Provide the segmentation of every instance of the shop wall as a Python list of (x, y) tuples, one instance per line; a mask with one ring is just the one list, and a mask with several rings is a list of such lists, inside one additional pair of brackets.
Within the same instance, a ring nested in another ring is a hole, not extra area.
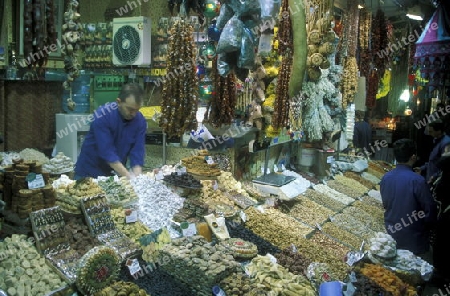
[(55, 114), (61, 112), (61, 104), (62, 90), (60, 82), (29, 81), (5, 81), (1, 83), (0, 94), (0, 131), (4, 134), (5, 142), (1, 147), (6, 151), (19, 151), (28, 148), (32, 148), (37, 149), (45, 153), (50, 153), (55, 141)]
[[(105, 22), (107, 17), (113, 18), (116, 17), (121, 17), (119, 12), (128, 11), (127, 16), (145, 16), (150, 18), (152, 23), (152, 32), (155, 32), (160, 17), (166, 17), (170, 16), (170, 12), (168, 8), (168, 0), (108, 0), (92, 1), (80, 0), (80, 5), (81, 23), (92, 23)], [(105, 18), (105, 12), (107, 13)], [(126, 16), (123, 13), (122, 16)]]

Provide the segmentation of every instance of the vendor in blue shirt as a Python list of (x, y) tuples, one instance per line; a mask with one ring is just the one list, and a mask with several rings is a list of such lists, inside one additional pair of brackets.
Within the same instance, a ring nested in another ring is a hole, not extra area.
[[(130, 83), (124, 85), (115, 102), (106, 104), (98, 108), (90, 117), (90, 129), (84, 140), (75, 168), (75, 179), (86, 177), (110, 176), (114, 174), (130, 178), (131, 176), (141, 174), (144, 163), (145, 151), (145, 138), (147, 123), (144, 117), (139, 111), (142, 105), (144, 94), (142, 87), (136, 83)], [(126, 168), (127, 160), (129, 162), (131, 169), (130, 171)]]
[(394, 151), (394, 155), (398, 163), (396, 168), (385, 174), (382, 179), (380, 185), (380, 191), (383, 205), (385, 209), (384, 218), (386, 232), (394, 238), (397, 244), (397, 249), (405, 249), (410, 251), (428, 261), (431, 260), (430, 243), (430, 230), (437, 218), (437, 206), (431, 195), (430, 189), (424, 177), (414, 172), (412, 168), (417, 159), (416, 154), (416, 147), (412, 140), (408, 139), (400, 139), (393, 144)]

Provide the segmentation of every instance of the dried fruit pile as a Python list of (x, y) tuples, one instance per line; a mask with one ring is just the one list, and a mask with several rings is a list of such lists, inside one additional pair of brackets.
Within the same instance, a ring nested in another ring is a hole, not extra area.
[(391, 271), (379, 265), (371, 264), (364, 264), (364, 266), (358, 271), (363, 275), (370, 279), (385, 291), (385, 295), (389, 293), (395, 296), (399, 296), (403, 295), (408, 296), (413, 296), (418, 294), (415, 289), (404, 282), (396, 275)]
[(281, 253), (275, 255), (279, 264), (288, 269), (291, 273), (306, 276), (308, 266), (312, 261), (304, 257), (301, 253), (296, 250), (294, 251), (292, 246), (287, 248), (283, 249)]
[(282, 266), (274, 262), (267, 256), (261, 256), (257, 255), (246, 267), (247, 271), (256, 283), (256, 287), (262, 289), (275, 292), (275, 295), (297, 295), (314, 296), (315, 292), (306, 278), (300, 275), (295, 275)]

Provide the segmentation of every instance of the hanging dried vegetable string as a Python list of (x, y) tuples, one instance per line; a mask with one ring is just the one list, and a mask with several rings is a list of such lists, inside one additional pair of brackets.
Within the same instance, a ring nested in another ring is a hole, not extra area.
[(195, 47), (193, 37), (193, 26), (183, 20), (178, 20), (173, 25), (170, 30), (168, 49), (169, 54), (167, 72), (174, 75), (167, 75), (163, 85), (161, 109), (162, 116), (159, 125), (169, 137), (176, 136), (181, 136), (185, 131), (189, 131), (196, 128), (196, 117), (198, 98), (198, 82), (195, 71)]
[(357, 62), (355, 57), (350, 57), (350, 56), (345, 59), (343, 76), (341, 81), (342, 103), (344, 110), (350, 102), (351, 104), (354, 100), (357, 89), (358, 79), (358, 71)]
[[(280, 23), (278, 31), (278, 54), (282, 56), (282, 60), (277, 79), (276, 94), (272, 124), (272, 125), (276, 130), (288, 124), (289, 108), (290, 103), (289, 100), (289, 84), (292, 66), (293, 35), (288, 0), (282, 0), (281, 11), (279, 19)], [(286, 17), (287, 14), (290, 17)]]
[(369, 47), (370, 30), (371, 26), (372, 18), (371, 13), (365, 8), (363, 8), (359, 10), (359, 41), (360, 49), (363, 50), (367, 50)]
[(359, 34), (360, 42), (360, 51), (359, 68), (361, 76), (368, 77), (370, 72), (370, 66), (372, 58), (370, 53), (369, 44), (370, 33), (372, 20), (372, 16), (370, 12), (365, 8), (360, 10)]
[(384, 13), (381, 9), (378, 9), (373, 21), (372, 30), (372, 53), (374, 65), (380, 73), (384, 73), (384, 71), (386, 64), (386, 57), (380, 53), (386, 50), (388, 45), (387, 26), (386, 19)]
[(217, 68), (217, 59), (214, 59), (213, 65), (213, 69), (216, 69), (214, 75), (214, 86), (215, 94), (211, 102), (210, 107), (210, 113), (208, 116), (207, 121), (215, 127), (219, 127), (222, 125), (230, 125), (234, 117), (235, 107), (237, 98), (236, 97), (236, 80), (235, 75), (231, 73), (224, 77), (219, 74)]
[(347, 25), (349, 26), (348, 45), (348, 56), (352, 57), (356, 57), (356, 52), (358, 44), (358, 36), (359, 22), (359, 18), (358, 1), (356, 0), (348, 0), (347, 5), (348, 12), (349, 16), (349, 22)]
[(283, 57), (279, 73), (276, 86), (276, 97), (274, 107), (273, 119), (272, 124), (275, 129), (278, 129), (288, 124), (289, 109), (290, 105), (289, 96), (289, 81), (291, 72), (292, 64), (292, 56), (289, 52)]

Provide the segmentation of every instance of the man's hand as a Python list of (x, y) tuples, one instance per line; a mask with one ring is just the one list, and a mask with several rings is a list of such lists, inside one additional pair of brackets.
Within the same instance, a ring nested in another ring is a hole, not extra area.
[(421, 174), (421, 168), (419, 167), (414, 167), (413, 169), (415, 173)]

